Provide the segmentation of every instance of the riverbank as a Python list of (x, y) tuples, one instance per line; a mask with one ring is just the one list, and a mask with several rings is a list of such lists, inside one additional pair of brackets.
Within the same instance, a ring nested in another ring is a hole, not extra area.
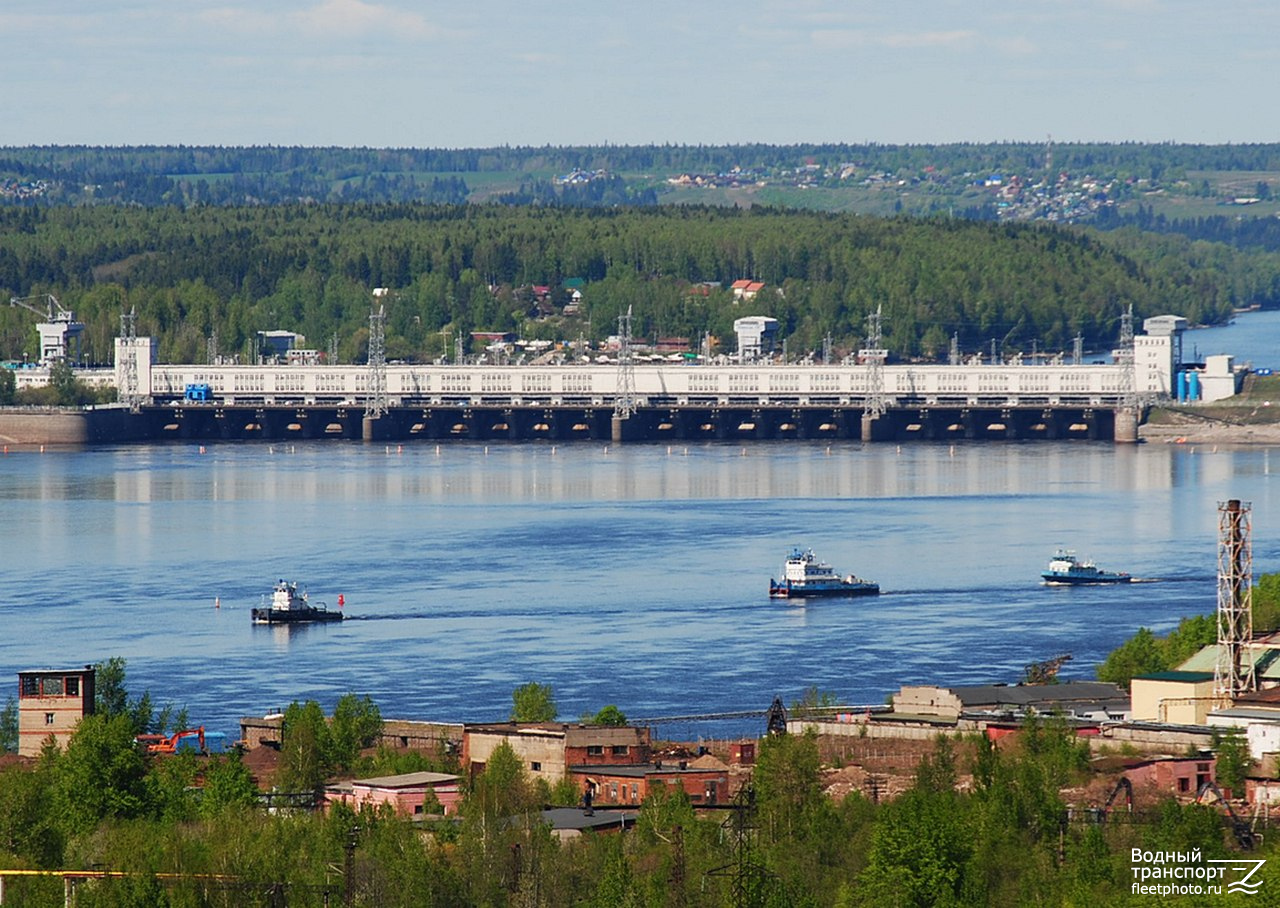
[(1204, 444), (1280, 445), (1280, 377), (1248, 375), (1240, 393), (1229, 399), (1212, 403), (1153, 407), (1139, 428), (1139, 440), (1151, 443)]

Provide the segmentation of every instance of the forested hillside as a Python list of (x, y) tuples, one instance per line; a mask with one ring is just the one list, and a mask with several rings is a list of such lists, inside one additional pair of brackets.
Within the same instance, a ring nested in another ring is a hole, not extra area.
[[(636, 337), (731, 335), (734, 318), (760, 314), (776, 317), (793, 356), (820, 349), (829, 334), (838, 350), (855, 348), (865, 334), (867, 313), (882, 305), (887, 346), (899, 356), (943, 356), (953, 334), (965, 351), (1069, 351), (1076, 333), (1093, 349), (1115, 343), (1121, 312), (1132, 305), (1138, 318), (1172, 312), (1200, 323), (1220, 321), (1236, 306), (1280, 304), (1280, 256), (1128, 231), (1100, 233), (1036, 224), (986, 224), (953, 219), (876, 218), (786, 210), (689, 207), (617, 208), (395, 204), (295, 205), (242, 207), (0, 207), (0, 291), (16, 297), (52, 292), (86, 324), (86, 356), (107, 361), (122, 311), (136, 310), (138, 332), (160, 337), (160, 357), (167, 361), (202, 362), (213, 334), (222, 353), (245, 353), (258, 330), (297, 331), (322, 350), (336, 337), (340, 361), (363, 357), (372, 287), (387, 287), (387, 355), (408, 360), (437, 357), (449, 338), (475, 330), (515, 331), (529, 338), (601, 338), (616, 331), (616, 317), (631, 306)], [(35, 352), (31, 313), (13, 308), (0, 310), (0, 357)], [(727, 284), (746, 277), (767, 285), (753, 300), (736, 300)], [(568, 280), (583, 298), (566, 312)]]

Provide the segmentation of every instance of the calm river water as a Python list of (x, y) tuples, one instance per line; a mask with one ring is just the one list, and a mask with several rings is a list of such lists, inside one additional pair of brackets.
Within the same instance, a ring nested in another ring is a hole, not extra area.
[[(479, 721), (506, 718), (513, 688), (531, 679), (552, 685), (564, 719), (613, 703), (636, 718), (765, 708), (776, 694), (789, 703), (811, 684), (850, 703), (879, 703), (901, 683), (1016, 681), (1028, 662), (1071, 651), (1070, 675), (1091, 675), (1093, 664), (1142, 624), (1160, 631), (1215, 604), (1217, 501), (1237, 497), (1253, 503), (1255, 570), (1280, 570), (1279, 511), (1271, 450), (1049, 443), (885, 446), (776, 445), (606, 448), (600, 445), (385, 446), (322, 442), (306, 445), (141, 446), (72, 453), (10, 453), (3, 461), (0, 532), (4, 585), (0, 603), (0, 673), (126, 657), (131, 689), (188, 708), (193, 720), (232, 734), (238, 719), (311, 697), (328, 707), (345, 691), (371, 695), (387, 717)], [(767, 599), (767, 581), (796, 544), (882, 585), (880, 598), (794, 605)], [(297, 580), (332, 608), (343, 594), (347, 622), (290, 629), (250, 626), (249, 611), (280, 577)], [(1059, 544), (1151, 581), (1120, 588), (1049, 588), (1038, 575)]]
[[(1255, 573), (1280, 571), (1280, 450), (1046, 442), (886, 445), (795, 443), (696, 446), (565, 444), (383, 446), (324, 441), (317, 443), (125, 446), (81, 452), (9, 453), (0, 462), (0, 675), (126, 657), (130, 690), (188, 709), (193, 721), (234, 736), (238, 719), (313, 697), (328, 709), (345, 692), (371, 695), (387, 717), (450, 721), (505, 719), (514, 687), (531, 680), (551, 685), (565, 720), (614, 704), (634, 718), (765, 709), (776, 694), (789, 703), (812, 684), (850, 704), (879, 703), (902, 683), (1017, 682), (1026, 663), (1070, 651), (1069, 677), (1090, 677), (1097, 662), (1141, 625), (1164, 632), (1183, 616), (1212, 610), (1216, 602), (1217, 503), (1233, 497), (1252, 502)], [(880, 582), (880, 598), (794, 605), (767, 599), (767, 584), (793, 546), (810, 547), (836, 567)], [(251, 626), (249, 613), (279, 577), (296, 580), (332, 608), (343, 595), (347, 622), (290, 629)], [(1041, 586), (1038, 575), (1058, 545), (1150, 581), (1122, 587), (1065, 589)], [(762, 731), (763, 719), (724, 724), (668, 723), (658, 733), (677, 737)], [(1202, 351), (1241, 331), (1238, 326), (1192, 335)], [(1269, 331), (1280, 334), (1280, 314), (1262, 313)]]

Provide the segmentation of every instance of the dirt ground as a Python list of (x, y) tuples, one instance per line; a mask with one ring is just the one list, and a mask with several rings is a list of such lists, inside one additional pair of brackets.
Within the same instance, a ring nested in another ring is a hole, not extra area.
[(1224, 401), (1152, 408), (1139, 429), (1139, 437), (1143, 442), (1198, 445), (1280, 445), (1280, 378), (1249, 375), (1245, 379), (1240, 393)]

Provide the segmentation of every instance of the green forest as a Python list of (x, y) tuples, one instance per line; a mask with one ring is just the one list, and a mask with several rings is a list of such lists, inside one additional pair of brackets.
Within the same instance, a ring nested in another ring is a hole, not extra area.
[[(1014, 353), (1069, 351), (1077, 334), (1089, 349), (1109, 349), (1118, 337), (1122, 313), (1183, 315), (1193, 323), (1221, 323), (1236, 307), (1280, 305), (1280, 254), (1127, 229), (1103, 233), (1040, 223), (994, 224), (953, 219), (883, 218), (756, 207), (749, 209), (685, 206), (641, 208), (351, 203), (241, 207), (0, 206), (0, 291), (21, 299), (51, 293), (85, 324), (84, 359), (109, 363), (122, 314), (136, 311), (138, 333), (158, 337), (161, 362), (203, 362), (210, 351), (251, 357), (258, 330), (301, 332), (314, 349), (336, 349), (339, 362), (360, 362), (366, 354), (372, 288), (385, 287), (387, 358), (429, 362), (472, 331), (510, 331), (531, 339), (598, 341), (616, 332), (618, 316), (631, 308), (636, 340), (710, 335), (731, 346), (733, 319), (749, 315), (772, 315), (794, 358), (821, 350), (828, 337), (837, 353), (856, 349), (865, 336), (867, 314), (882, 307), (885, 343), (897, 358), (944, 358), (953, 336), (963, 351)], [(35, 358), (34, 315), (21, 307), (0, 308), (0, 358)], [(766, 283), (754, 300), (737, 300), (727, 285), (743, 277)], [(566, 312), (569, 285), (582, 288), (581, 306)]]
[[(240, 754), (155, 756), (135, 744), (135, 735), (167, 724), (146, 695), (131, 699), (124, 690), (122, 659), (101, 665), (98, 712), (85, 718), (64, 749), (49, 744), (37, 760), (0, 767), (0, 869), (111, 871), (116, 877), (79, 883), (74, 897), (78, 908), (365, 905), (446, 908), (558, 908), (577, 905), (616, 908), (898, 908), (1013, 905), (1118, 906), (1154, 904), (1149, 895), (1134, 895), (1134, 849), (1225, 858), (1240, 851), (1218, 807), (1180, 804), (1173, 798), (1129, 812), (1070, 811), (1062, 791), (1090, 779), (1089, 747), (1056, 718), (1030, 719), (1016, 739), (997, 746), (983, 736), (942, 738), (922, 757), (906, 790), (889, 800), (858, 792), (834, 798), (825, 791), (824, 770), (835, 764), (813, 733), (762, 738), (750, 781), (726, 811), (695, 810), (681, 792), (652, 795), (640, 808), (631, 831), (559, 841), (539, 818), (545, 805), (578, 806), (573, 785), (533, 782), (509, 745), (501, 745), (466, 787), (457, 819), (434, 812), (417, 822), (386, 811), (267, 809)], [(429, 769), (457, 774), (458, 765), (410, 751), (370, 746), (380, 729), (381, 715), (369, 698), (347, 694), (326, 717), (314, 701), (292, 704), (285, 713), (277, 790), (306, 792), (330, 780)], [(6, 904), (39, 908), (64, 904), (61, 877), (24, 876), (6, 881)], [(1223, 893), (1168, 904), (1235, 905), (1241, 896)], [(1246, 856), (1266, 860), (1276, 851), (1269, 842)], [(1256, 904), (1276, 904), (1264, 886)], [(1220, 780), (1229, 771), (1220, 754)]]

